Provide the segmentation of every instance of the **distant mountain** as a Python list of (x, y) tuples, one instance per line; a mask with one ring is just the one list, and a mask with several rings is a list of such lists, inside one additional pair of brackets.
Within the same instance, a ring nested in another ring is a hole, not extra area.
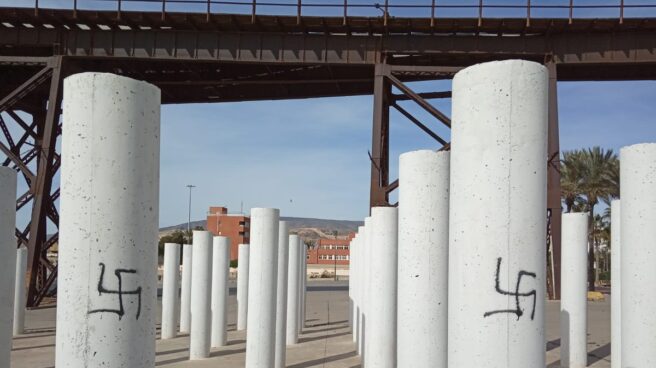
[[(281, 217), (281, 221), (287, 221), (291, 232), (300, 234), (304, 239), (313, 240), (323, 237), (333, 237), (336, 231), (338, 237), (343, 237), (352, 232), (356, 232), (359, 226), (363, 226), (363, 221), (337, 220), (309, 218), (289, 217)], [(164, 227), (160, 229), (160, 235), (176, 230), (187, 230), (187, 223), (183, 223), (174, 226)], [(198, 226), (205, 228), (206, 224), (205, 220), (195, 221), (189, 223), (192, 229)]]

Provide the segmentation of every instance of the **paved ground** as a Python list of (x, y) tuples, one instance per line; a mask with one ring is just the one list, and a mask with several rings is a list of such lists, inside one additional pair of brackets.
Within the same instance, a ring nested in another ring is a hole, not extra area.
[[(338, 368), (349, 368), (360, 367), (360, 360), (356, 355), (351, 335), (348, 328), (348, 293), (344, 282), (321, 281), (309, 283), (306, 327), (298, 345), (287, 347), (287, 368), (329, 367)], [(210, 359), (192, 362), (188, 360), (188, 336), (181, 336), (172, 340), (157, 341), (157, 367), (243, 367), (245, 355), (245, 332), (235, 332), (236, 312), (236, 302), (233, 289), (229, 301), (229, 346), (212, 350)], [(54, 366), (55, 332), (55, 308), (45, 308), (29, 311), (26, 317), (27, 323), (27, 334), (14, 338), (12, 354), (12, 368), (50, 368)], [(596, 368), (610, 368), (610, 307), (608, 301), (589, 303), (588, 321), (589, 335), (588, 340), (589, 366)], [(549, 368), (559, 368), (559, 341), (558, 302), (547, 302), (547, 363)]]

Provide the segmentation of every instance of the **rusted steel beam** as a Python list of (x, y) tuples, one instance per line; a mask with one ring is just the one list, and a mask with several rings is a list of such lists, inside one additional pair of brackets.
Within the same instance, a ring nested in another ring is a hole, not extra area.
[(546, 64), (549, 74), (549, 97), (548, 120), (548, 153), (547, 182), (547, 207), (551, 214), (550, 225), (552, 258), (553, 262), (552, 267), (554, 288), (552, 298), (555, 299), (560, 299), (561, 282), (560, 272), (561, 268), (561, 220), (562, 216), (561, 205), (560, 162), (559, 129), (557, 94), (557, 75), (556, 64), (549, 60)]
[(452, 126), (451, 125), (451, 119), (441, 112), (418, 95), (408, 87), (402, 82), (392, 75), (387, 75), (392, 84), (402, 92), (407, 95), (421, 107), (440, 121), (448, 127)]
[(40, 300), (39, 296), (43, 293), (43, 283), (38, 286), (37, 279), (44, 276), (38, 273), (41, 266), (41, 255), (46, 238), (47, 225), (46, 220), (48, 209), (52, 205), (51, 194), (51, 187), (54, 174), (52, 166), (53, 160), (56, 156), (55, 149), (61, 104), (62, 90), (62, 57), (54, 57), (52, 65), (52, 72), (47, 109), (44, 113), (35, 114), (35, 119), (43, 118), (38, 141), (39, 149), (36, 180), (32, 182), (31, 190), (34, 195), (28, 244), (28, 284), (27, 307), (37, 306)]
[(393, 102), (392, 106), (409, 120), (419, 127), (422, 130), (430, 136), (441, 144), (446, 146), (447, 142), (435, 133), (406, 110), (399, 105)]
[(391, 100), (391, 85), (386, 76), (385, 66), (381, 64), (376, 66), (376, 73), (374, 79), (373, 123), (372, 132), (372, 145), (370, 157), (371, 161), (370, 200), (370, 207), (379, 206), (389, 206), (389, 197), (386, 189), (389, 183), (389, 111)]
[(52, 67), (46, 66), (22, 84), (11, 93), (0, 100), (0, 112), (10, 109), (13, 105), (32, 91), (37, 88), (43, 83), (51, 77), (52, 73)]

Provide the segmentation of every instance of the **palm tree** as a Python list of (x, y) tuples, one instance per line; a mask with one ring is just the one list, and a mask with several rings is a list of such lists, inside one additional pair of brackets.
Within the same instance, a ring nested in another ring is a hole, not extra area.
[(618, 188), (618, 183), (614, 178), (619, 178), (619, 161), (616, 154), (611, 150), (605, 150), (599, 147), (594, 147), (589, 149), (580, 151), (583, 169), (581, 173), (582, 193), (585, 197), (586, 209), (589, 214), (589, 240), (588, 263), (588, 289), (594, 292), (596, 275), (594, 268), (595, 255), (594, 240), (594, 209), (600, 200), (608, 200), (612, 197), (617, 196)]
[(567, 213), (571, 212), (583, 202), (582, 193), (582, 177), (583, 165), (581, 151), (569, 151), (563, 153), (563, 158), (561, 162), (561, 196), (565, 204)]

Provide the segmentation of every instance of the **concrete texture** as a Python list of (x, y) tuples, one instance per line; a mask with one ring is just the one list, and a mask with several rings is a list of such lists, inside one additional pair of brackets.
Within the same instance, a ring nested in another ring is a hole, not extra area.
[(288, 242), (289, 251), (288, 254), (289, 259), (288, 266), (287, 310), (286, 343), (288, 345), (297, 344), (299, 332), (300, 296), (300, 288), (301, 262), (300, 263), (301, 246), (300, 239), (297, 234), (289, 235)]
[(249, 272), (250, 256), (249, 258), (250, 248), (249, 244), (239, 244), (238, 251), (239, 257), (237, 276), (237, 295), (238, 311), (237, 330), (245, 330), (247, 326), (248, 302)]
[(274, 368), (281, 368), (285, 366), (287, 325), (288, 275), (289, 251), (289, 230), (287, 222), (283, 221), (279, 221), (279, 225), (277, 281), (276, 312), (276, 318), (275, 363)]
[(182, 258), (181, 292), (180, 297), (181, 301), (180, 308), (180, 326), (179, 331), (182, 333), (189, 333), (191, 328), (191, 295), (193, 248), (192, 244), (184, 244), (182, 248), (183, 255)]
[(274, 366), (275, 354), (275, 340), (277, 288), (277, 268), (279, 224), (279, 210), (271, 208), (252, 208), (251, 213), (251, 222), (250, 235), (251, 244), (249, 273), (246, 364), (246, 368), (270, 368)]
[(28, 251), (27, 247), (22, 246), (17, 249), (16, 264), (14, 299), (13, 336), (15, 336), (23, 333), (24, 332), (26, 297), (26, 275), (28, 256)]
[(154, 241), (158, 235), (159, 193), (160, 90), (155, 86), (126, 77), (103, 73), (81, 73), (67, 77), (64, 81), (62, 109), (66, 127), (62, 132), (60, 222), (57, 284), (59, 309), (57, 315), (60, 325), (57, 334), (57, 367), (139, 368), (152, 366), (155, 358), (154, 330), (156, 318), (157, 284), (157, 248)]
[[(307, 325), (300, 337), (299, 344), (287, 347), (287, 368), (310, 368), (314, 367), (337, 368), (353, 368), (360, 367), (360, 362), (355, 353), (355, 347), (348, 332), (347, 318), (348, 314), (348, 294), (346, 282), (318, 281), (308, 281), (308, 316)], [(189, 335), (182, 335), (170, 340), (157, 340), (156, 367), (175, 368), (185, 367), (204, 368), (216, 367), (237, 368), (244, 367), (245, 347), (245, 331), (235, 331), (237, 305), (235, 295), (235, 283), (231, 282), (231, 288), (228, 303), (228, 346), (212, 349), (209, 360), (188, 361)], [(26, 314), (26, 334), (14, 338), (11, 356), (12, 368), (53, 368), (54, 361), (55, 307), (45, 307), (37, 310), (28, 310)], [(607, 294), (606, 301), (588, 303), (588, 361), (590, 368), (610, 368), (610, 299)], [(559, 321), (559, 302), (546, 302), (546, 360), (548, 368), (558, 368), (560, 350)]]
[(211, 300), (212, 329), (211, 327), (211, 346), (216, 347), (225, 346), (227, 343), (227, 303), (231, 245), (230, 239), (223, 236), (215, 236), (213, 239), (212, 265)]
[(562, 253), (561, 278), (562, 282), (561, 291), (561, 358), (564, 363), (570, 363), (561, 365), (571, 368), (586, 368), (586, 340), (587, 320), (586, 316), (587, 308), (587, 271), (588, 213), (565, 213), (562, 218)]
[(447, 368), (447, 308), (448, 258), (449, 170), (449, 153), (423, 150), (405, 153), (400, 156), (399, 170), (398, 275), (397, 306), (398, 310), (397, 331), (397, 364), (401, 367), (430, 368)]
[(0, 185), (3, 189), (0, 192), (0, 244), (3, 244), (0, 248), (0, 360), (0, 367), (6, 366), (10, 358), (9, 344), (8, 343), (12, 337), (13, 327), (16, 261), (16, 255), (14, 246), (8, 246), (15, 243), (16, 206), (15, 205), (17, 176), (15, 171), (7, 167), (0, 167)]
[(372, 207), (372, 243), (377, 248), (371, 259), (371, 272), (369, 288), (371, 289), (369, 302), (370, 306), (365, 317), (367, 322), (365, 332), (367, 341), (365, 367), (370, 368), (390, 368), (395, 367), (396, 355), (396, 287), (380, 287), (384, 285), (396, 285), (398, 230), (398, 209), (394, 207)]
[(448, 326), (448, 367), (524, 368), (541, 366), (540, 355), (544, 347), (544, 312), (546, 257), (546, 206), (548, 74), (545, 67), (537, 63), (517, 60), (477, 64), (458, 72), (453, 80), (449, 223)]
[(191, 333), (190, 356), (194, 359), (201, 359), (206, 358), (209, 354), (211, 342), (211, 294), (212, 272), (212, 258), (213, 244), (212, 234), (207, 231), (193, 231), (193, 246), (191, 298)]
[(621, 368), (621, 266), (621, 231), (620, 222), (621, 204), (620, 200), (613, 200), (611, 203), (611, 274), (612, 280), (611, 291), (611, 332), (613, 344), (611, 352), (613, 356), (612, 364), (612, 368)]
[(179, 282), (180, 252), (181, 244), (167, 243), (164, 246), (164, 266), (162, 294), (162, 339), (175, 338), (177, 331), (179, 312)]
[(656, 174), (656, 143), (634, 145), (622, 148), (620, 152), (621, 208), (620, 220), (621, 232), (621, 307), (622, 331), (621, 342), (623, 367), (656, 367), (656, 307), (656, 253), (653, 248), (656, 243)]

